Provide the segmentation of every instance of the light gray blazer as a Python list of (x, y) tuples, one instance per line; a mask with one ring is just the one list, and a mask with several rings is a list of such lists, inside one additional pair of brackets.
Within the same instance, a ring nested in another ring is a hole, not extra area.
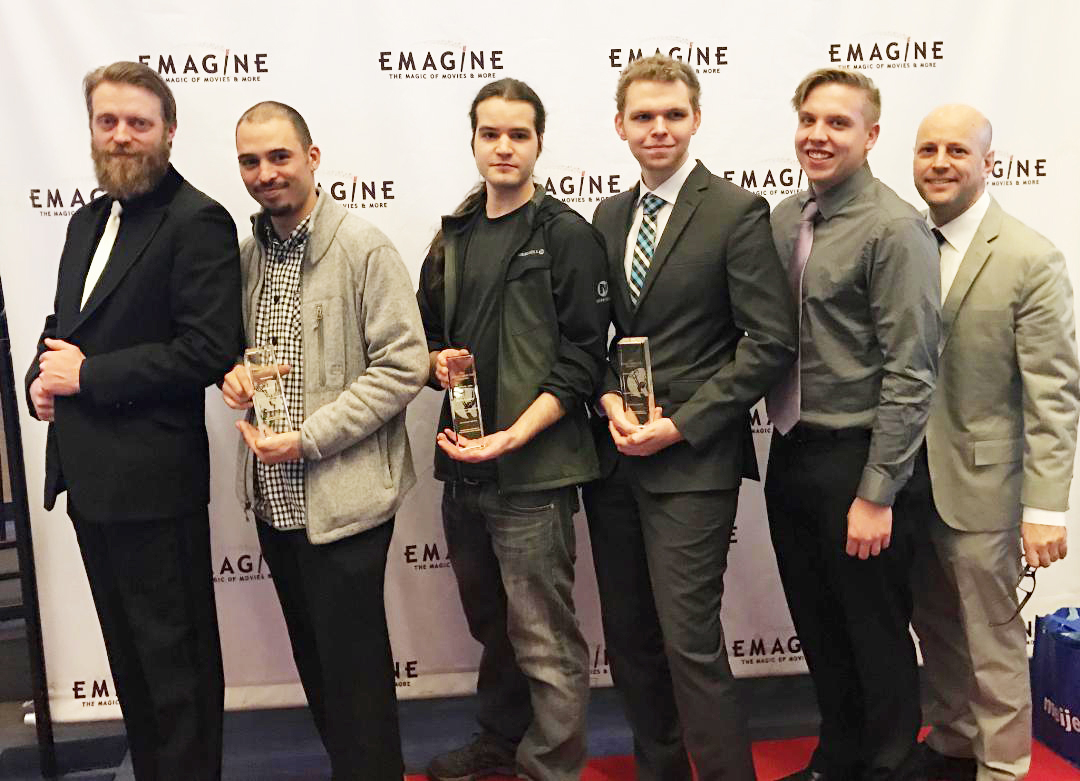
[(942, 313), (943, 339), (938, 379), (927, 428), (928, 455), (935, 503), (946, 524), (961, 531), (994, 531), (1020, 526), (1022, 505), (1057, 511), (1066, 511), (1074, 463), (1080, 395), (1072, 290), (1063, 255), (1046, 239), (1011, 216), (992, 200), (944, 302)]

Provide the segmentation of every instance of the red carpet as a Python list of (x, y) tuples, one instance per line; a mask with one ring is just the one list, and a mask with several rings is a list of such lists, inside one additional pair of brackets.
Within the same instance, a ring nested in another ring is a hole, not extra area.
[[(816, 738), (808, 737), (795, 739), (756, 742), (753, 747), (756, 772), (760, 781), (772, 781), (806, 766), (816, 742)], [(1033, 759), (1028, 781), (1080, 781), (1080, 770), (1037, 742), (1033, 745)], [(636, 781), (632, 757), (608, 757), (591, 760), (581, 777), (581, 781)], [(424, 781), (424, 775), (408, 776), (409, 781)], [(494, 777), (490, 781), (505, 781)]]

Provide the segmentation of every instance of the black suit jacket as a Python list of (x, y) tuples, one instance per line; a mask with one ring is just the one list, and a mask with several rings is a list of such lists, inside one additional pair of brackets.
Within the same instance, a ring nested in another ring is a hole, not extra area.
[[(70, 220), (59, 269), (54, 311), (46, 319), (37, 354), (45, 351), (44, 337), (63, 339), (77, 345), (87, 357), (80, 372), (80, 393), (55, 399), (55, 420), (49, 427), (46, 455), (45, 507), (51, 509), (59, 492), (68, 489), (70, 503), (84, 519), (99, 521), (149, 519), (183, 515), (205, 506), (209, 499), (209, 459), (204, 417), (204, 389), (229, 371), (242, 345), (239, 261), (235, 226), (225, 209), (189, 184), (171, 167), (153, 192), (124, 202), (119, 233), (107, 264), (86, 305), (81, 309), (82, 286), (114, 199), (105, 196), (80, 209)], [(39, 372), (36, 358), (26, 375), (27, 390)]]
[[(594, 224), (606, 241), (615, 333), (609, 349), (609, 370), (603, 391), (618, 390), (616, 341), (625, 336), (648, 336), (656, 401), (686, 439), (649, 457), (624, 457), (645, 489), (659, 493), (737, 488), (742, 477), (758, 478), (748, 411), (793, 361), (797, 344), (792, 296), (772, 240), (767, 201), (711, 173), (699, 162), (683, 185), (656, 250), (636, 309), (631, 303), (624, 267), (625, 247), (639, 193), (637, 188), (602, 201), (594, 214)], [(612, 443), (605, 418), (598, 418), (594, 429), (604, 472), (609, 474), (619, 456)]]

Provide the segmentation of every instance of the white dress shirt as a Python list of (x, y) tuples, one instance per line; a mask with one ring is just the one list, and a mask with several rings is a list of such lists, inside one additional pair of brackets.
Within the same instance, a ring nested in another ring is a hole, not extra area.
[(681, 189), (697, 162), (693, 157), (688, 156), (686, 160), (678, 170), (656, 188), (651, 190), (641, 181), (639, 187), (639, 196), (635, 205), (633, 222), (627, 237), (624, 259), (624, 275), (629, 280), (635, 246), (643, 217), (643, 199), (650, 192), (665, 201), (655, 216), (657, 229), (655, 246), (658, 247), (675, 202)]
[[(942, 303), (946, 299), (959, 267), (970, 246), (991, 202), (989, 194), (984, 190), (980, 197), (966, 210), (948, 223), (937, 227), (928, 213), (927, 220), (929, 227), (938, 229), (946, 240), (940, 244), (941, 256), (940, 272)], [(1056, 526), (1066, 526), (1066, 513), (1033, 507), (1023, 506), (1022, 522)]]

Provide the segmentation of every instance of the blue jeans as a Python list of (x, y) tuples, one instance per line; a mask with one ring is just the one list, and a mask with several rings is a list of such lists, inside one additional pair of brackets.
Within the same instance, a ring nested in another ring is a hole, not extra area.
[(511, 745), (516, 744), (518, 772), (532, 781), (577, 781), (586, 760), (585, 733), (589, 688), (587, 647), (577, 623), (573, 601), (575, 538), (572, 516), (577, 504), (576, 487), (500, 495), (496, 483), (467, 483), (459, 481), (445, 485), (442, 506), (448, 548), (470, 633), (483, 647), (477, 683), (480, 727)]

